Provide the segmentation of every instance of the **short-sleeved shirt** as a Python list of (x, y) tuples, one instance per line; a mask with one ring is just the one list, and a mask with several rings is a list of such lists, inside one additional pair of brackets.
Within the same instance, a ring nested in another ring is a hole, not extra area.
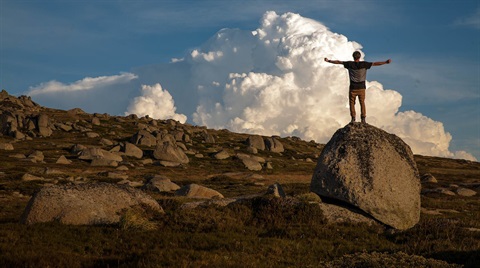
[(347, 62), (343, 62), (343, 66), (347, 69), (348, 69), (350, 81), (350, 90), (361, 89), (366, 89), (366, 83), (365, 85), (366, 75), (367, 69), (370, 69), (373, 63), (372, 62), (358, 61), (360, 62), (350, 61), (345, 61)]

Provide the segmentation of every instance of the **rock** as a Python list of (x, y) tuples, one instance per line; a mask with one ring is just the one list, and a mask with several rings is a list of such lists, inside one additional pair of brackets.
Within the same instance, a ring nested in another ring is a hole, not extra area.
[(163, 192), (172, 192), (177, 190), (181, 188), (180, 187), (169, 179), (165, 177), (163, 177), (159, 175), (156, 175), (148, 181), (144, 186), (143, 189), (147, 190)]
[(284, 152), (284, 148), (282, 143), (276, 138), (272, 137), (273, 138), (265, 138), (264, 140), (266, 148), (268, 151), (276, 153), (280, 153)]
[(214, 158), (219, 160), (223, 160), (229, 158), (230, 156), (228, 152), (224, 150), (222, 150), (214, 154)]
[(127, 171), (130, 169), (126, 166), (123, 165), (119, 166), (116, 168), (116, 170), (121, 171)]
[(89, 138), (96, 138), (101, 136), (97, 133), (93, 132), (87, 132), (85, 135)]
[(110, 160), (119, 162), (123, 161), (122, 157), (118, 155), (99, 148), (87, 148), (83, 150), (80, 153), (78, 158), (82, 160), (88, 160), (99, 159)]
[(93, 117), (91, 121), (92, 126), (93, 125), (100, 126), (101, 123), (99, 118), (97, 117)]
[(55, 126), (56, 128), (61, 130), (67, 132), (71, 131), (73, 128), (69, 125), (68, 125), (61, 123), (56, 123)]
[(348, 208), (332, 204), (324, 203), (319, 203), (319, 205), (323, 215), (328, 223), (332, 224), (341, 223), (365, 223), (368, 225), (375, 225), (378, 223), (374, 219), (367, 215), (362, 211), (358, 209), (352, 208)]
[(143, 157), (143, 152), (141, 149), (134, 145), (130, 143), (126, 142), (124, 147), (124, 151), (125, 155), (134, 157), (140, 159)]
[(113, 145), (113, 142), (111, 140), (104, 138), (103, 137), (100, 141), (100, 143), (104, 145), (109, 146)]
[(281, 198), (285, 198), (286, 196), (286, 195), (282, 187), (279, 183), (275, 183), (271, 185), (270, 185), (267, 190), (266, 194), (269, 195), (273, 195), (274, 197)]
[(434, 192), (442, 194), (451, 196), (455, 196), (456, 194), (452, 191), (448, 189), (441, 187), (439, 188), (433, 189), (432, 192)]
[(205, 132), (202, 133), (202, 136), (205, 143), (216, 143), (216, 141), (213, 135), (212, 135), (205, 131)]
[(46, 180), (42, 177), (40, 177), (26, 173), (22, 177), (22, 181), (43, 181)]
[(14, 155), (9, 155), (9, 157), (14, 158), (20, 159), (24, 159), (27, 157), (23, 154), (12, 154)]
[(77, 154), (87, 149), (87, 147), (83, 145), (79, 144), (76, 144), (71, 147), (70, 152), (73, 154)]
[(9, 143), (0, 143), (0, 150), (14, 150), (14, 148), (13, 144)]
[(193, 155), (197, 158), (203, 158), (204, 157), (203, 154), (198, 153), (198, 154)]
[(65, 224), (80, 225), (93, 225), (114, 224), (119, 222), (123, 213), (128, 209), (135, 207), (137, 210), (145, 206), (156, 212), (163, 213), (163, 210), (155, 200), (141, 191), (127, 186), (121, 186), (105, 183), (100, 183), (96, 184), (60, 185), (45, 187), (36, 193), (30, 200), (22, 216), (21, 222), (25, 224), (30, 224), (55, 221)]
[(258, 171), (262, 170), (262, 165), (257, 161), (253, 159), (249, 158), (244, 158), (246, 159), (241, 159), (242, 162), (247, 169), (254, 171)]
[(63, 155), (59, 157), (56, 162), (58, 164), (71, 164), (72, 162), (72, 161), (68, 159)]
[(53, 168), (47, 167), (46, 167), (44, 171), (45, 176), (46, 175), (59, 174), (63, 174), (65, 173), (61, 171), (61, 170)]
[(44, 114), (40, 114), (37, 118), (37, 129), (40, 136), (47, 137), (51, 135), (52, 135), (53, 132), (49, 126), (49, 120), (48, 116)]
[(124, 179), (124, 180), (128, 179), (128, 175), (124, 174), (126, 173), (118, 172), (108, 172), (107, 177), (111, 179)]
[(265, 150), (265, 143), (263, 137), (256, 135), (252, 135), (247, 138), (246, 141), (247, 146), (255, 148), (259, 150)]
[(208, 199), (213, 198), (224, 198), (224, 196), (220, 193), (212, 189), (202, 186), (195, 184), (190, 184), (180, 188), (180, 189), (175, 192), (175, 195), (180, 196), (184, 196), (194, 198), (204, 198)]
[(29, 155), (28, 154), (28, 158), (35, 160), (37, 162), (42, 162), (44, 160), (44, 156), (43, 152), (39, 151), (35, 151)]
[(249, 146), (248, 148), (247, 146), (247, 152), (252, 154), (256, 154), (258, 153), (258, 149), (254, 147)]
[(162, 144), (166, 142), (172, 144), (172, 145), (177, 143), (173, 135), (170, 134), (165, 132), (158, 132), (156, 136), (156, 140), (157, 144)]
[(177, 167), (181, 165), (182, 164), (178, 162), (164, 161), (159, 161), (158, 164), (165, 167)]
[(141, 130), (132, 136), (131, 141), (133, 144), (138, 145), (148, 146), (152, 146), (156, 145), (157, 141), (155, 137), (149, 132), (145, 130)]
[(158, 160), (160, 160), (179, 163), (184, 164), (189, 163), (189, 160), (185, 153), (175, 144), (172, 144), (168, 142), (164, 142), (163, 144), (158, 144), (153, 153), (153, 157)]
[(419, 221), (420, 213), (420, 183), (419, 174), (410, 147), (399, 138), (375, 127), (367, 124), (356, 123), (348, 125), (337, 131), (326, 145), (319, 158), (311, 183), (311, 191), (319, 195), (344, 201), (361, 209), (383, 223), (400, 230), (411, 228)]
[(92, 160), (90, 165), (93, 166), (104, 166), (117, 167), (118, 165), (118, 161), (113, 160), (109, 159), (100, 158), (96, 158)]
[(438, 183), (437, 179), (431, 174), (429, 173), (424, 173), (426, 174), (422, 175), (421, 180), (422, 183)]
[(466, 188), (460, 187), (456, 189), (455, 190), (455, 191), (458, 195), (468, 197), (474, 196), (478, 193), (476, 191)]

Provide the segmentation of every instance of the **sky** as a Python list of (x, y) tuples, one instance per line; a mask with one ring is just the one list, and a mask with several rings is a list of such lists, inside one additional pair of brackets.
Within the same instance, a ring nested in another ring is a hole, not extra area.
[(324, 57), (341, 60), (351, 60), (351, 52), (359, 49), (367, 61), (381, 61), (392, 58), (392, 64), (373, 68), (367, 72), (367, 122), (400, 136), (413, 148), (413, 153), (480, 160), (480, 5), (477, 0), (439, 1), (238, 1), (101, 1), (51, 1), (0, 0), (0, 87), (15, 95), (29, 95), (43, 106), (65, 109), (80, 107), (86, 111), (113, 114), (138, 113), (242, 132), (286, 136), (293, 135), (326, 143), (335, 130), (348, 123), (347, 92), (348, 80), (344, 68), (323, 62)]

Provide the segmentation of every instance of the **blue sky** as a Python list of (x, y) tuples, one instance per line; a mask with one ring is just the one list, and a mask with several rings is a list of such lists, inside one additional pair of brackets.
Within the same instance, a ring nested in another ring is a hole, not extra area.
[(53, 80), (68, 84), (89, 77), (108, 76), (130, 71), (136, 67), (168, 62), (173, 58), (180, 58), (202, 44), (222, 28), (238, 28), (246, 30), (255, 30), (263, 14), (270, 9), (278, 13), (293, 12), (321, 22), (333, 32), (340, 33), (361, 44), (367, 60), (375, 61), (391, 58), (394, 63), (388, 68), (380, 68), (368, 73), (368, 80), (379, 80), (385, 87), (395, 89), (404, 97), (401, 111), (414, 110), (443, 123), (445, 128), (453, 137), (450, 147), (454, 150), (465, 150), (480, 159), (480, 8), (478, 0), (441, 1), (209, 1), (88, 1), (14, 1), (0, 0), (0, 87), (15, 95), (23, 94), (31, 87)]

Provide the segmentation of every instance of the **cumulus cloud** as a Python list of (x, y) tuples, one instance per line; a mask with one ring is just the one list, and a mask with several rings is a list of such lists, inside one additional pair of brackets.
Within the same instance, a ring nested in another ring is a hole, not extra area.
[[(225, 128), (238, 132), (268, 135), (295, 136), (323, 143), (327, 142), (336, 130), (349, 122), (350, 118), (348, 107), (348, 75), (343, 66), (326, 63), (323, 59), (351, 60), (353, 51), (362, 49), (361, 45), (340, 34), (332, 32), (324, 25), (319, 22), (291, 13), (279, 15), (274, 12), (266, 12), (256, 30), (222, 29), (203, 44), (180, 59), (174, 59), (169, 63), (137, 67), (127, 76), (123, 76), (129, 88), (119, 89), (121, 75), (115, 79), (116, 83), (108, 84), (109, 77), (93, 81), (78, 81), (70, 85), (60, 85), (61, 90), (53, 83), (33, 88), (30, 92), (95, 92), (102, 89), (118, 98), (116, 108), (123, 108), (123, 112), (162, 118), (170, 117), (180, 121), (187, 120), (184, 114), (191, 115), (194, 123), (212, 128)], [(446, 157), (457, 157), (476, 160), (471, 154), (463, 151), (451, 152), (449, 147), (452, 137), (444, 128), (443, 124), (414, 111), (400, 112), (402, 97), (396, 90), (384, 88), (378, 81), (367, 81), (367, 122), (399, 136), (410, 145), (414, 153)], [(375, 72), (375, 68), (390, 68), (386, 66), (374, 67), (368, 72)], [(139, 96), (140, 83), (144, 85)], [(176, 106), (182, 114), (176, 114)]]
[(173, 98), (167, 90), (163, 90), (160, 84), (158, 83), (152, 86), (146, 85), (142, 85), (142, 96), (135, 97), (127, 108), (127, 112), (125, 112), (125, 115), (131, 114), (135, 114), (139, 116), (144, 116), (148, 115), (153, 118), (160, 119), (173, 119), (178, 121), (182, 123), (186, 123), (187, 117), (184, 115), (175, 113), (176, 109)]

